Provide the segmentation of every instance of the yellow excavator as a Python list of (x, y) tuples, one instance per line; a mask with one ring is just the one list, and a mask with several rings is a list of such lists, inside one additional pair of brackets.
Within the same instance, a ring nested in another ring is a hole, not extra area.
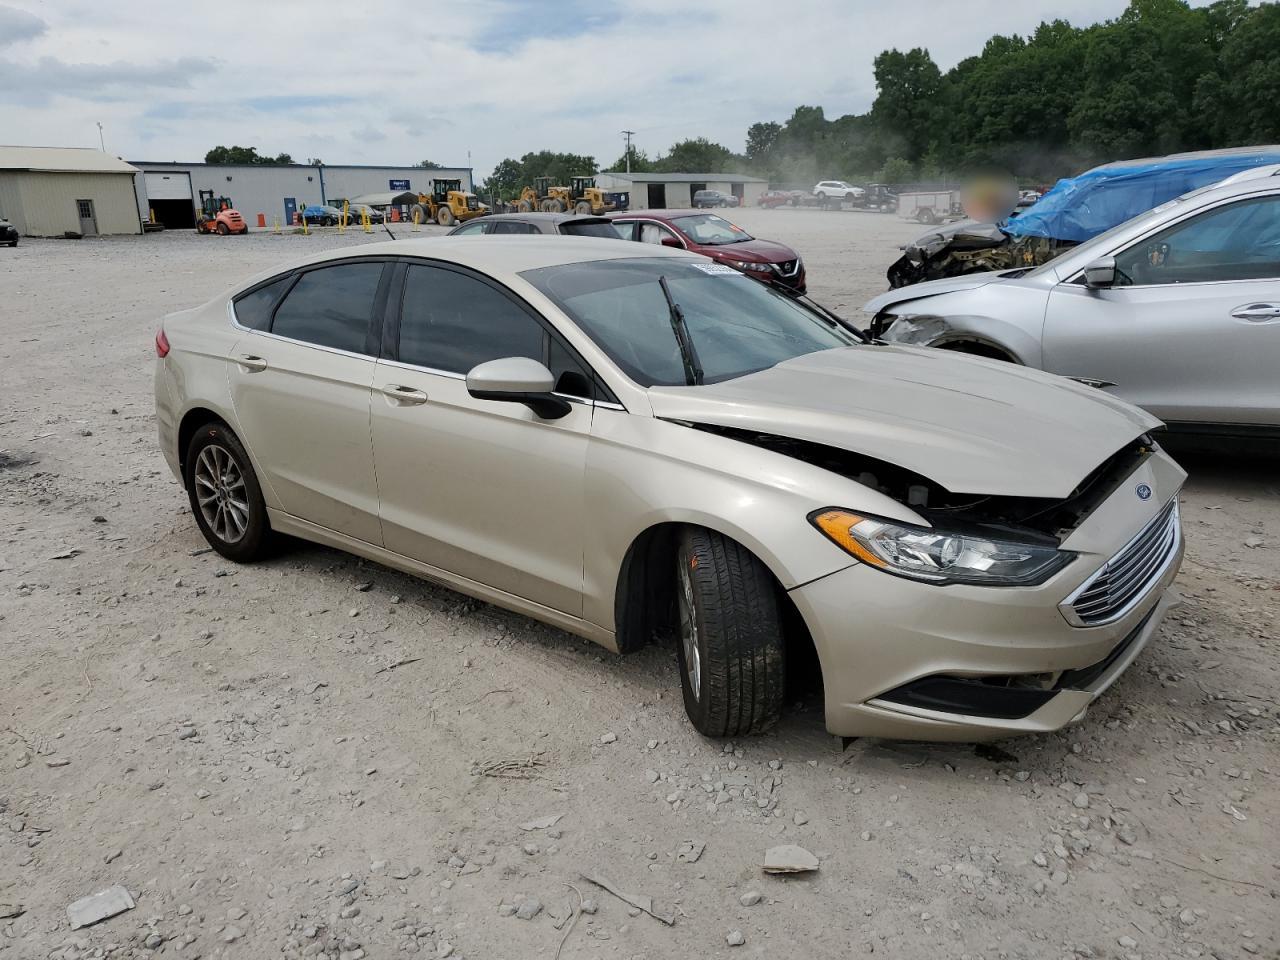
[(487, 206), (479, 202), (475, 194), (461, 190), (461, 179), (436, 179), (431, 181), (431, 193), (419, 193), (417, 202), (411, 211), (419, 223), (434, 222), (442, 226), (450, 226), (457, 222), (463, 222), (487, 214)]

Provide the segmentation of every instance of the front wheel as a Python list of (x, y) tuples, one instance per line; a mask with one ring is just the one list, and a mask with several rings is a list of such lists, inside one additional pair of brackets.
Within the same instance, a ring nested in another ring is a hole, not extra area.
[(246, 451), (234, 433), (224, 424), (213, 422), (200, 428), (190, 442), (185, 462), (185, 479), (192, 510), (202, 534), (213, 549), (226, 558), (239, 562), (252, 562), (265, 554), (271, 533), (261, 489)]
[(771, 728), (780, 717), (785, 691), (785, 667), (783, 625), (776, 584), (766, 567), (742, 545), (716, 532), (701, 528), (687, 528), (681, 536), (677, 553), (676, 598), (679, 632), (678, 654), (685, 710), (696, 729), (705, 736), (720, 737), (759, 733)]

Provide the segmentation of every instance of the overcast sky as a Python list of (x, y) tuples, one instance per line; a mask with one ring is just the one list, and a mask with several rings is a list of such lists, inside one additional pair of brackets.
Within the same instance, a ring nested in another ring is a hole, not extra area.
[(822, 105), (828, 117), (866, 110), (874, 97), (872, 60), (881, 49), (925, 46), (943, 70), (979, 49), (992, 33), (1029, 33), (1041, 20), (1064, 16), (1077, 26), (1120, 14), (1125, 0), (828, 0), (702, 0), (525, 0), (361, 0), (357, 2), (234, 0), (164, 4), (141, 0), (0, 0), (0, 143), (97, 147), (100, 120), (107, 150), (126, 159), (195, 161), (216, 144), (256, 146), (262, 153), (323, 158), (324, 162), (410, 164), (426, 158), (447, 165), (473, 165), (482, 177), (498, 160), (542, 147), (592, 155), (604, 165), (622, 155), (622, 129), (636, 130), (635, 145), (653, 155), (678, 140), (703, 134), (739, 152), (752, 121), (785, 119), (798, 103)]

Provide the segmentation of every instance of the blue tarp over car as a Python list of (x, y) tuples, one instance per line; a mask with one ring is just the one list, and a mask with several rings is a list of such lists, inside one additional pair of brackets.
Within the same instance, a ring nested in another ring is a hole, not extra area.
[(1027, 210), (1000, 225), (1001, 230), (1012, 237), (1044, 237), (1061, 241), (1082, 242), (1180, 195), (1222, 180), (1232, 175), (1256, 166), (1280, 163), (1280, 148), (1271, 147), (1252, 150), (1227, 150), (1141, 161), (1130, 161), (1098, 167), (1072, 178), (1064, 178)]

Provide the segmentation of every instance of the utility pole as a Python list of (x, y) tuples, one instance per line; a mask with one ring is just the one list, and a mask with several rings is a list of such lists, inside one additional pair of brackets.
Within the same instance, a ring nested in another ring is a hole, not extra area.
[(623, 130), (621, 132), (625, 139), (626, 145), (625, 151), (626, 165), (626, 172), (631, 173), (631, 139), (635, 132), (630, 130)]
[(105, 145), (103, 135), (103, 125), (100, 121), (96, 124), (99, 132), (100, 140), (100, 149), (105, 153)]

